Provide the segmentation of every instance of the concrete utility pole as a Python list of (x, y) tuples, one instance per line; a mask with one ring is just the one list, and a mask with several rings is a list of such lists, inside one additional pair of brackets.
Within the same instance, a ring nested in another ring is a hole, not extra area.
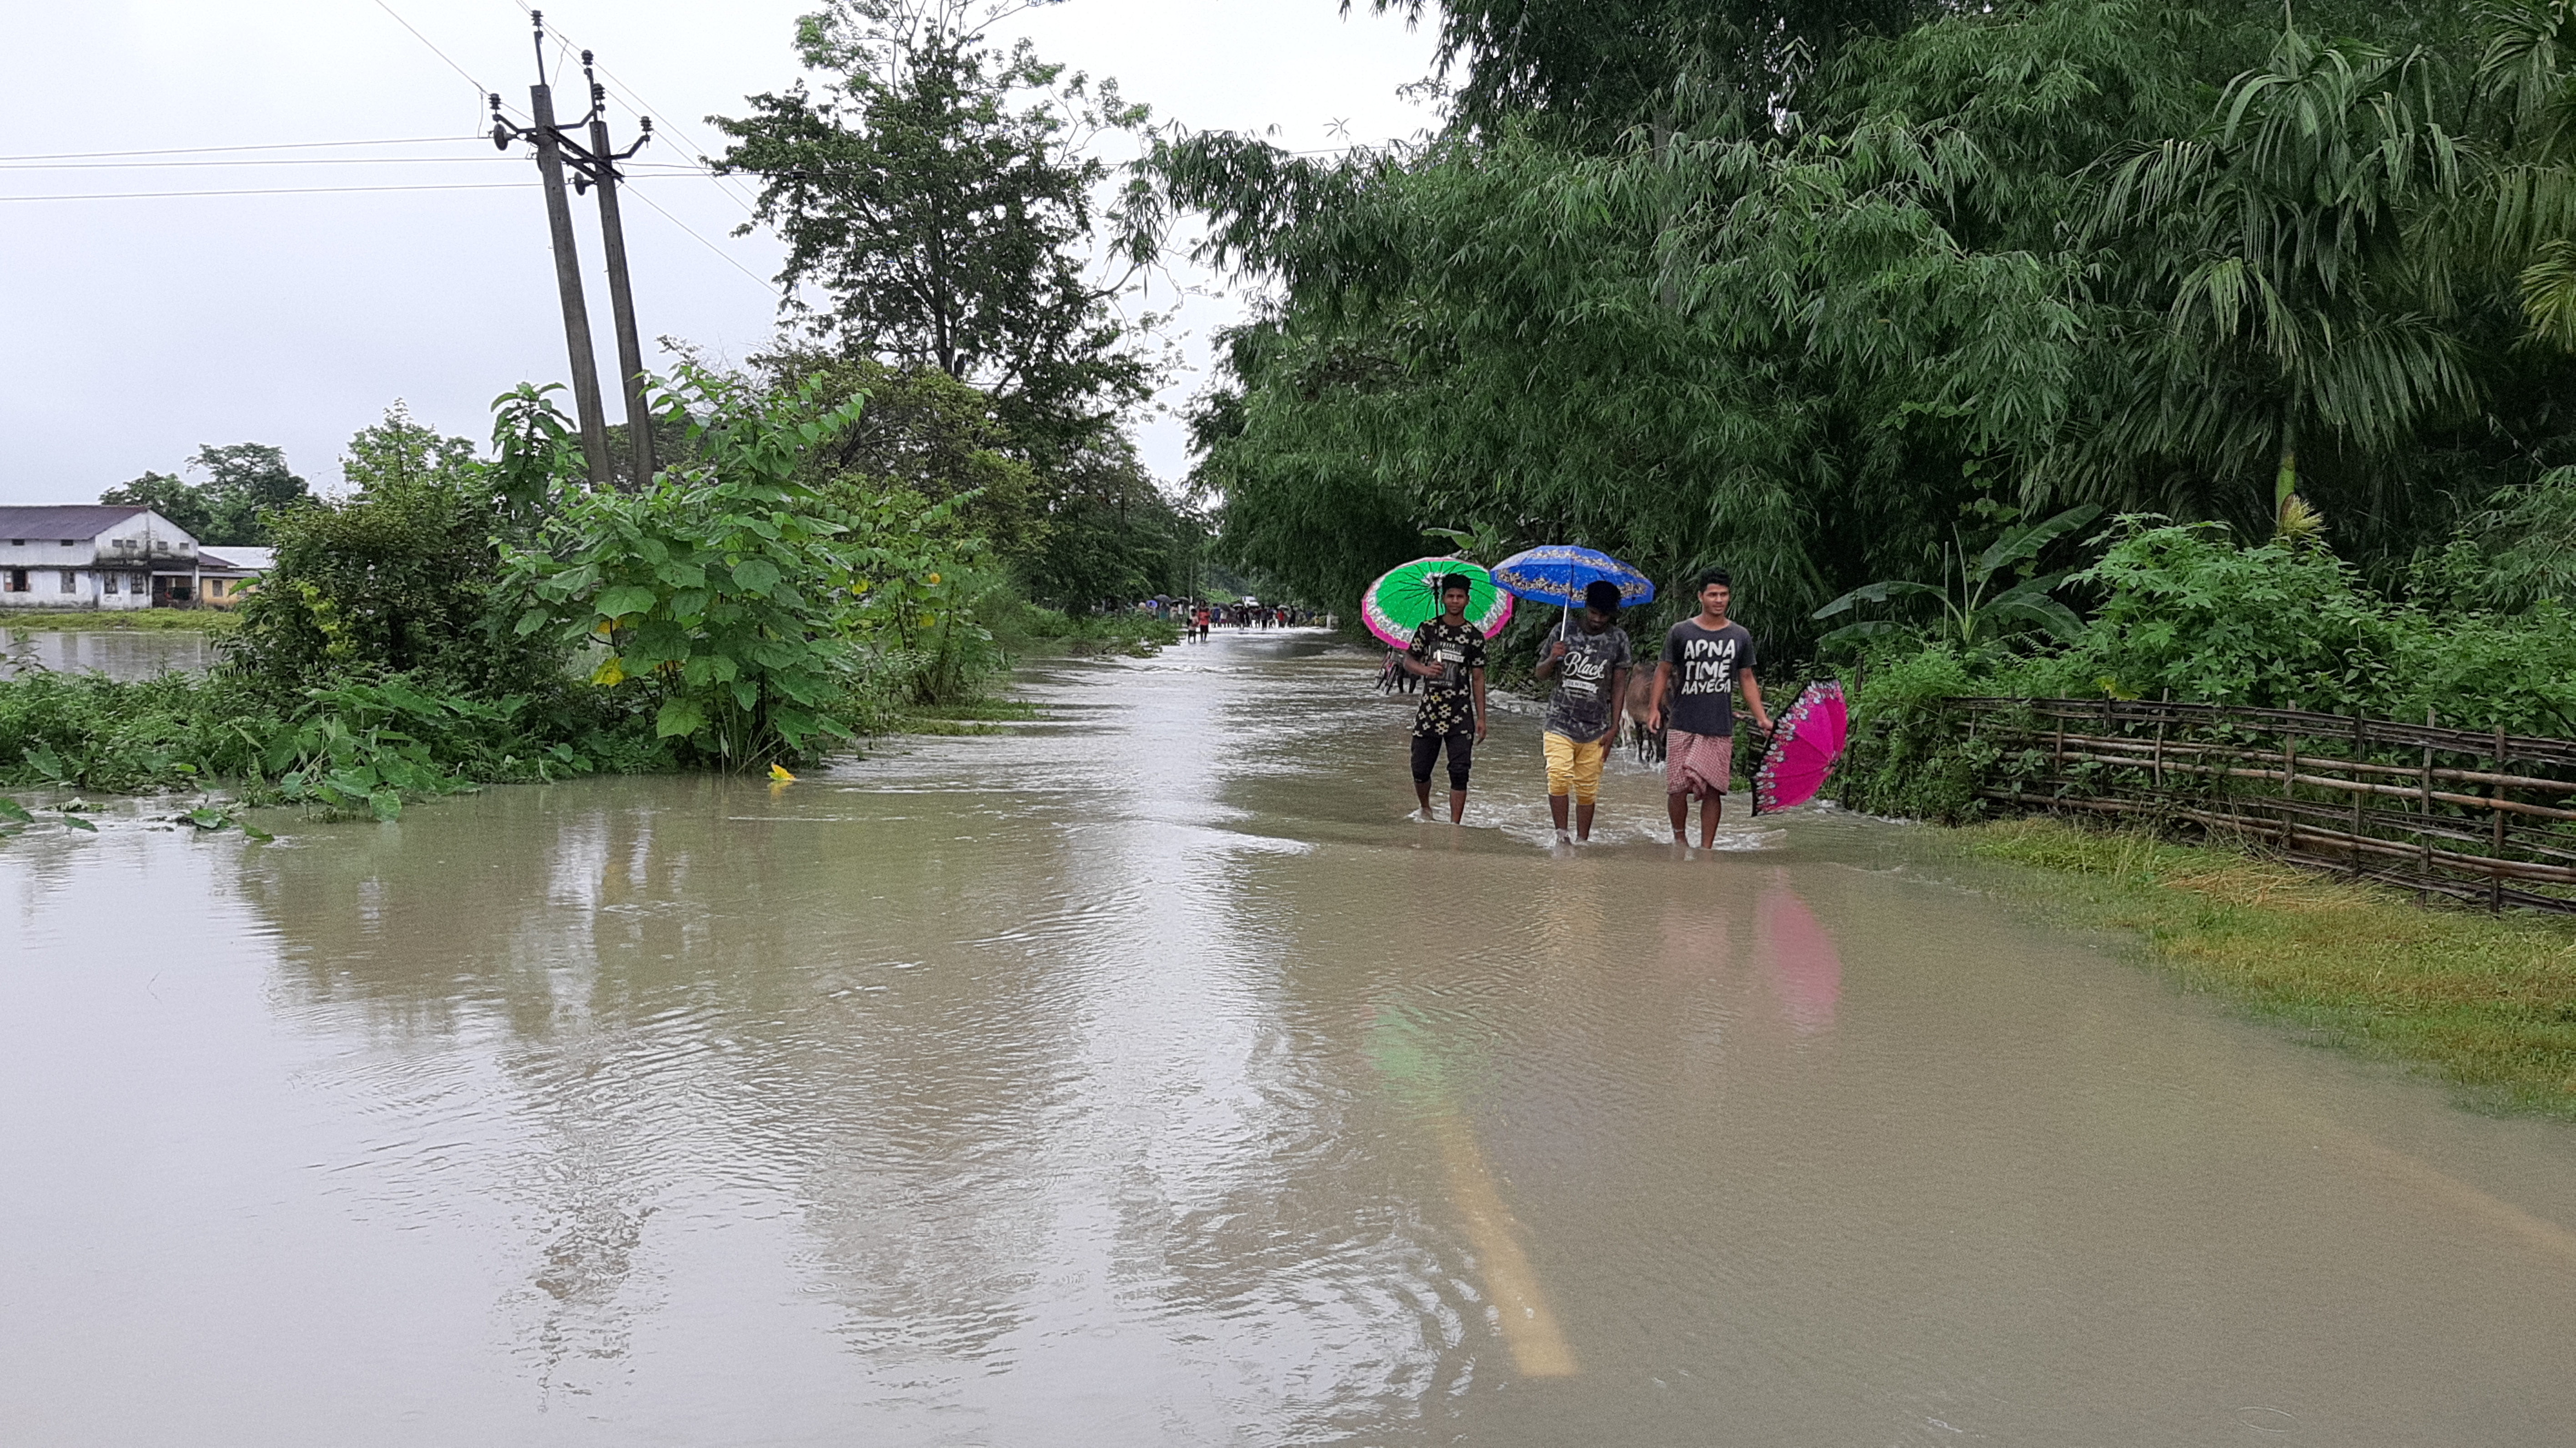
[(583, 51), (584, 74), (591, 82), (590, 160), (589, 177), (597, 187), (634, 476), (638, 489), (649, 483), (656, 469), (638, 330), (635, 317), (618, 198), (617, 163), (651, 142), (651, 118), (641, 117), (639, 140), (625, 152), (614, 152), (605, 118), (605, 89), (591, 76), (592, 52)]
[(584, 51), (585, 78), (590, 78), (590, 109), (574, 126), (588, 125), (590, 145), (585, 147), (557, 123), (545, 74), (543, 12), (531, 11), (540, 77), (531, 89), (532, 126), (518, 128), (502, 117), (500, 96), (492, 94), (493, 142), (504, 151), (515, 139), (532, 142), (542, 177), (587, 471), (594, 488), (613, 486), (617, 480), (610, 456), (595, 357), (565, 185), (566, 167), (572, 167), (576, 191), (598, 186), (634, 478), (630, 488), (640, 489), (650, 480), (655, 467), (639, 337), (634, 315), (616, 186), (616, 165), (651, 141), (651, 119), (643, 119), (639, 140), (622, 152), (612, 151), (604, 116), (605, 90), (591, 75), (592, 53)]

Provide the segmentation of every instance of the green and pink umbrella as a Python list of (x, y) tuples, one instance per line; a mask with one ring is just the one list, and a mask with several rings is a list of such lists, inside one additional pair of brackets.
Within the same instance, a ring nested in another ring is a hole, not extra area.
[(1361, 600), (1363, 621), (1373, 635), (1393, 649), (1408, 649), (1419, 627), (1443, 613), (1440, 592), (1444, 578), (1462, 574), (1469, 579), (1470, 595), (1465, 617), (1488, 639), (1498, 634), (1510, 621), (1514, 604), (1513, 594), (1497, 586), (1490, 572), (1477, 564), (1450, 556), (1416, 559), (1388, 571), (1369, 586)]

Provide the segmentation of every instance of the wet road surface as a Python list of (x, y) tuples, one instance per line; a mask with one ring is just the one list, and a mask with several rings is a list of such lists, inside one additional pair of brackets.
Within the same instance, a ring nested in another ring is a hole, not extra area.
[(1614, 765), (1594, 846), (1548, 850), (1534, 718), (1500, 718), (1465, 830), (1407, 819), (1406, 703), (1367, 690), (1374, 660), (1276, 632), (1034, 672), (1024, 689), (1052, 718), (992, 737), (913, 741), (784, 787), (697, 778), (500, 789), (414, 808), (399, 825), (286, 823), (269, 847), (110, 822), (98, 837), (25, 836), (0, 850), (0, 1240), (0, 1442), (55, 1445), (644, 1444), (2562, 1444), (2576, 1404), (2576, 1134), (2454, 1111), (2433, 1091), (2232, 1020), (2091, 942), (2020, 921), (1906, 828), (1824, 813), (1731, 827), (1719, 852), (1673, 856), (1653, 775)]

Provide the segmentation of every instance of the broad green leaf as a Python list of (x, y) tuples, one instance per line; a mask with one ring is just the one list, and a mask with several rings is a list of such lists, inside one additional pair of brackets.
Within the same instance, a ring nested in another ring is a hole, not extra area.
[(656, 715), (656, 737), (668, 738), (693, 736), (706, 726), (706, 718), (703, 710), (695, 700), (684, 698), (674, 698), (663, 703)]
[(1819, 647), (1829, 647), (1853, 644), (1870, 639), (1911, 634), (1913, 630), (1892, 622), (1881, 620), (1871, 620), (1853, 624), (1831, 631), (1818, 640)]
[(763, 558), (754, 557), (745, 559), (734, 565), (731, 571), (736, 587), (755, 596), (766, 594), (779, 583), (782, 575), (776, 565)]
[(656, 596), (651, 589), (632, 584), (613, 587), (603, 590), (594, 601), (594, 606), (601, 617), (613, 619), (648, 612), (656, 601)]
[(1935, 586), (1907, 580), (1882, 580), (1856, 588), (1821, 607), (1810, 616), (1816, 619), (1822, 619), (1842, 613), (1863, 602), (1885, 602), (1892, 598), (1915, 597), (1944, 598), (1944, 591)]
[(2006, 533), (1980, 555), (1976, 568), (1980, 577), (1990, 577), (2006, 566), (2033, 557), (2059, 538), (2084, 526), (2100, 515), (2103, 509), (2097, 504), (2083, 504), (2063, 511), (2047, 519)]

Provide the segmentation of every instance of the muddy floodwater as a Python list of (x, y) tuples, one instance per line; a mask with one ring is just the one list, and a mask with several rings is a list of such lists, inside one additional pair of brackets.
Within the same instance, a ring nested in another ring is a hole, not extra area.
[(215, 660), (215, 636), (200, 630), (80, 629), (27, 629), (0, 625), (0, 678), (14, 677), (30, 667), (64, 673), (95, 673), (120, 681), (146, 679), (167, 672), (203, 673)]
[(0, 1443), (36, 1445), (1528, 1445), (2563, 1445), (2576, 1435), (2576, 1130), (2458, 1111), (2435, 1090), (2230, 1017), (2096, 941), (2029, 923), (1914, 829), (1823, 813), (1735, 824), (1715, 853), (1670, 853), (1653, 775), (1615, 767), (1594, 846), (1547, 849), (1535, 718), (1508, 714), (1481, 756), (1468, 828), (1411, 821), (1401, 745), (1409, 705), (1368, 691), (1375, 660), (1277, 631), (1023, 676), (1050, 718), (993, 736), (910, 741), (783, 785), (701, 779), (591, 780), (431, 802), (392, 825), (276, 821), (275, 845), (153, 828), (138, 809), (91, 836), (33, 833), (0, 848)]

